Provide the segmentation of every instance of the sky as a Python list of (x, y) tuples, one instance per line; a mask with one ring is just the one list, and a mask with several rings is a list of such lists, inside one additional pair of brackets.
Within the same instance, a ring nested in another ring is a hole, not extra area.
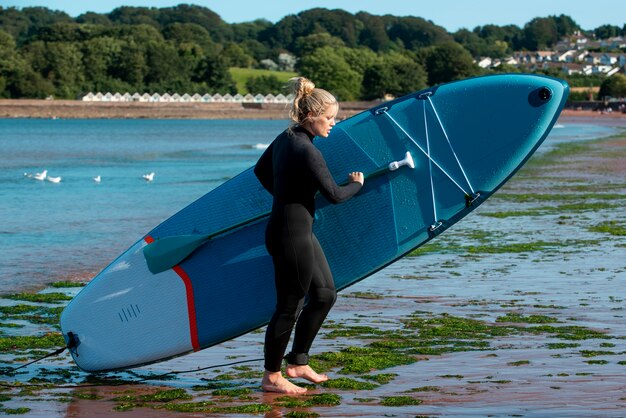
[(74, 17), (89, 11), (100, 13), (107, 13), (119, 6), (168, 7), (183, 3), (194, 4), (207, 7), (219, 15), (228, 23), (246, 22), (261, 18), (276, 22), (286, 15), (293, 14), (316, 7), (331, 9), (342, 9), (352, 13), (363, 11), (376, 15), (415, 16), (430, 20), (452, 32), (462, 28), (472, 29), (486, 24), (506, 25), (513, 24), (522, 27), (533, 18), (564, 14), (569, 16), (585, 30), (594, 29), (605, 24), (617, 25), (621, 28), (626, 22), (626, 0), (605, 0), (598, 2), (591, 0), (519, 0), (512, 2), (505, 0), (365, 0), (358, 1), (298, 0), (130, 0), (123, 1), (113, 0), (57, 0), (53, 1), (31, 0), (0, 0), (0, 7), (19, 7), (42, 6), (63, 11)]

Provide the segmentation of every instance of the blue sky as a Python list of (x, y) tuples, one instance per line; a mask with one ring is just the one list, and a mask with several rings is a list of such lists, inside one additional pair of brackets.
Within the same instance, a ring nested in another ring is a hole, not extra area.
[(193, 1), (159, 0), (128, 0), (124, 1), (112, 0), (60, 0), (52, 1), (30, 0), (0, 0), (0, 6), (11, 7), (44, 6), (53, 9), (62, 10), (73, 16), (89, 11), (104, 13), (122, 5), (131, 6), (160, 7), (172, 6), (181, 3), (190, 3), (207, 7), (221, 16), (228, 23), (251, 21), (262, 17), (275, 23), (286, 15), (293, 14), (315, 7), (322, 7), (332, 9), (340, 8), (353, 13), (364, 11), (377, 15), (388, 14), (399, 16), (417, 16), (428, 19), (452, 32), (464, 27), (472, 30), (476, 26), (491, 23), (499, 25), (515, 24), (521, 27), (533, 18), (564, 14), (570, 16), (584, 29), (593, 29), (604, 24), (610, 24), (622, 27), (626, 21), (626, 1), (622, 0), (519, 0), (512, 2), (505, 0), (374, 0), (351, 1), (281, 0), (197, 0)]

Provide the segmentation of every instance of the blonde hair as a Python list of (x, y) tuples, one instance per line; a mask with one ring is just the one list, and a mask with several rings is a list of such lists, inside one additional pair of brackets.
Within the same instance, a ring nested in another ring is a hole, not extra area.
[(317, 116), (323, 114), (331, 105), (337, 105), (337, 99), (330, 93), (324, 89), (316, 88), (313, 82), (304, 77), (294, 77), (289, 80), (288, 85), (291, 91), (295, 95), (289, 112), (289, 116), (294, 125), (300, 125), (307, 120), (309, 112)]

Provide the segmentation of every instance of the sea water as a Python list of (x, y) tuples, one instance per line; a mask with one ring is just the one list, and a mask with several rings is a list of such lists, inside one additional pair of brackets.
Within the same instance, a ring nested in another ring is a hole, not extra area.
[[(117, 256), (155, 226), (210, 190), (254, 164), (270, 141), (287, 126), (287, 121), (253, 120), (56, 120), (0, 119), (0, 293), (40, 288), (51, 282), (65, 280), (89, 280)], [(614, 128), (585, 124), (557, 124), (540, 150), (544, 151), (560, 142), (590, 139), (610, 135)], [(48, 170), (48, 176), (62, 178), (59, 183), (35, 180), (34, 175)], [(145, 181), (142, 175), (155, 172), (153, 181)]]

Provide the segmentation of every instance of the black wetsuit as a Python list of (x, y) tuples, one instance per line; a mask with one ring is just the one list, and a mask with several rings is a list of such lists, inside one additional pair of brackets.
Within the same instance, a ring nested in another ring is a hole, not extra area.
[[(265, 339), (265, 369), (272, 372), (280, 371), (282, 359), (294, 325), (297, 321), (292, 352), (287, 357), (289, 364), (308, 364), (308, 352), (315, 337), (336, 299), (336, 293), (333, 278), (323, 251), (312, 230), (315, 207), (315, 196), (318, 190), (332, 203), (340, 203), (350, 198), (361, 189), (360, 182), (351, 182), (344, 186), (338, 186), (332, 177), (321, 153), (312, 143), (313, 135), (300, 126), (283, 132), (277, 137), (259, 159), (254, 171), (261, 183), (273, 196), (273, 205), (266, 231), (265, 242), (274, 264), (277, 299), (276, 310), (268, 326)], [(308, 294), (308, 300), (305, 307), (305, 298)]]

